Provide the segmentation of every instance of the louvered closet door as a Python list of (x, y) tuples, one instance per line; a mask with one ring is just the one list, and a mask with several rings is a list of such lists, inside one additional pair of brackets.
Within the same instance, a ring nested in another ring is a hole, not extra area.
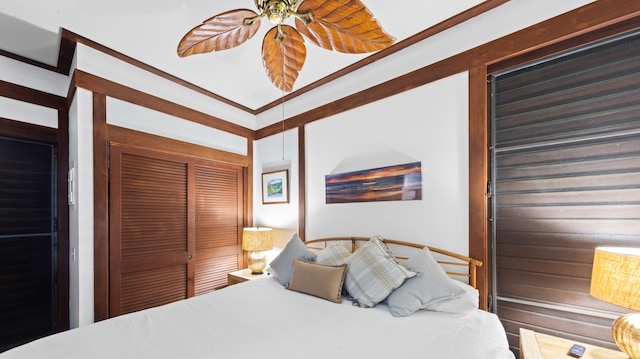
[(243, 168), (184, 156), (177, 154), (172, 155), (120, 145), (111, 145), (110, 157), (110, 317), (167, 303), (205, 293), (227, 286), (227, 273), (244, 267), (240, 243), (243, 218)]
[(522, 327), (579, 341), (615, 348), (611, 340), (610, 329), (611, 321), (626, 310), (590, 297), (589, 292), (594, 248), (600, 245), (640, 247), (640, 31), (498, 75), (493, 79), (494, 93), (494, 178), (495, 188), (494, 213), (496, 256), (497, 310), (514, 348), (518, 346), (518, 329)]
[(196, 251), (195, 262), (195, 295), (203, 294), (227, 285), (227, 273), (242, 268), (243, 254), (240, 245), (242, 222), (242, 169), (236, 166), (225, 166), (200, 161), (194, 164), (195, 199), (195, 247)]
[(110, 288), (110, 317), (160, 305), (186, 298), (188, 294), (188, 283), (193, 281), (190, 272), (190, 259), (193, 255), (193, 249), (188, 244), (188, 164), (181, 158), (112, 144), (110, 154)]

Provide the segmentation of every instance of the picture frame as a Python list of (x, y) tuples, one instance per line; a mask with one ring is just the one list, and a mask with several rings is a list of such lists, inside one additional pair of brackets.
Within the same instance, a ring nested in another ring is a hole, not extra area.
[(327, 175), (325, 177), (325, 192), (326, 204), (341, 203), (364, 202), (395, 201), (422, 200), (422, 165), (420, 161), (409, 163)]
[(279, 171), (266, 172), (262, 174), (262, 204), (289, 203), (288, 170), (277, 170)]

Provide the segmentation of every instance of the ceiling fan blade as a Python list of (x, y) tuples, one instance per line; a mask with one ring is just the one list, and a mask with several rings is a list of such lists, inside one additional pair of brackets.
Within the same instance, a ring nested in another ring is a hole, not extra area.
[(286, 25), (279, 25), (284, 36), (283, 40), (279, 38), (278, 27), (272, 28), (264, 37), (262, 48), (263, 65), (270, 80), (277, 88), (287, 92), (291, 92), (306, 59), (306, 47), (304, 43), (304, 39), (293, 27)]
[(312, 12), (314, 20), (308, 25), (296, 18), (295, 22), (298, 31), (318, 46), (330, 50), (334, 50), (345, 53), (364, 53), (377, 51), (385, 48), (395, 43), (395, 38), (387, 34), (372, 14), (360, 0), (304, 0), (298, 9), (299, 13)]
[(190, 30), (182, 39), (179, 43), (177, 50), (179, 56), (184, 57), (195, 54), (207, 53), (213, 51), (218, 51), (232, 48), (242, 44), (255, 35), (260, 25), (259, 19), (250, 25), (244, 25), (244, 19), (258, 16), (254, 11), (246, 9), (237, 9), (216, 15)]

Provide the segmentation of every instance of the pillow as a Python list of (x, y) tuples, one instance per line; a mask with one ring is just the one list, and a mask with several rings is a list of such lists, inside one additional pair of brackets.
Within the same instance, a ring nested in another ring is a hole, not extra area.
[(345, 264), (338, 266), (331, 266), (313, 263), (298, 259), (294, 263), (290, 282), (288, 289), (308, 294), (333, 302), (338, 303), (342, 303), (342, 298), (341, 294), (347, 266)]
[(455, 281), (448, 276), (444, 270), (433, 257), (428, 248), (425, 248), (402, 264), (419, 274), (414, 277), (409, 279), (405, 283), (390, 294), (387, 301), (391, 314), (396, 317), (408, 316), (418, 310), (430, 305), (451, 299), (464, 293), (464, 290), (454, 283)]
[(347, 272), (345, 280), (345, 288), (356, 304), (362, 307), (372, 307), (387, 297), (394, 289), (398, 287), (407, 279), (417, 274), (405, 268), (397, 262), (384, 243), (377, 236), (372, 238), (364, 245), (355, 251), (347, 260)]
[(424, 308), (425, 310), (454, 313), (465, 313), (479, 308), (479, 294), (478, 290), (467, 284), (456, 280), (452, 280), (456, 285), (463, 289), (464, 293), (448, 300), (447, 300), (429, 305)]
[(347, 259), (351, 254), (349, 250), (343, 245), (339, 243), (334, 243), (317, 253), (316, 262), (322, 264), (335, 266), (336, 265), (341, 265), (346, 263)]
[(297, 259), (302, 259), (312, 261), (316, 258), (316, 254), (305, 246), (305, 245), (296, 232), (292, 237), (278, 256), (272, 260), (267, 271), (272, 275), (284, 286), (288, 286), (290, 281), (294, 261)]

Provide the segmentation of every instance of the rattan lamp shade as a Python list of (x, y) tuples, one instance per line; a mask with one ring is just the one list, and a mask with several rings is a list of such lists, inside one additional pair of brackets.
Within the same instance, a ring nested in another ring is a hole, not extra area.
[(250, 251), (257, 252), (265, 251), (273, 249), (272, 230), (271, 228), (263, 227), (250, 227), (243, 229), (242, 242), (242, 249), (246, 251)]
[(265, 227), (251, 227), (243, 229), (242, 242), (242, 249), (251, 252), (248, 258), (248, 266), (252, 271), (253, 274), (261, 274), (266, 266), (266, 259), (263, 253), (261, 252), (273, 249), (272, 229)]
[[(640, 310), (640, 248), (624, 248), (602, 247), (595, 250), (590, 292), (592, 296), (607, 302), (633, 310)], [(640, 359), (640, 314), (632, 313), (619, 317), (612, 326), (612, 336), (619, 348), (633, 359)]]

